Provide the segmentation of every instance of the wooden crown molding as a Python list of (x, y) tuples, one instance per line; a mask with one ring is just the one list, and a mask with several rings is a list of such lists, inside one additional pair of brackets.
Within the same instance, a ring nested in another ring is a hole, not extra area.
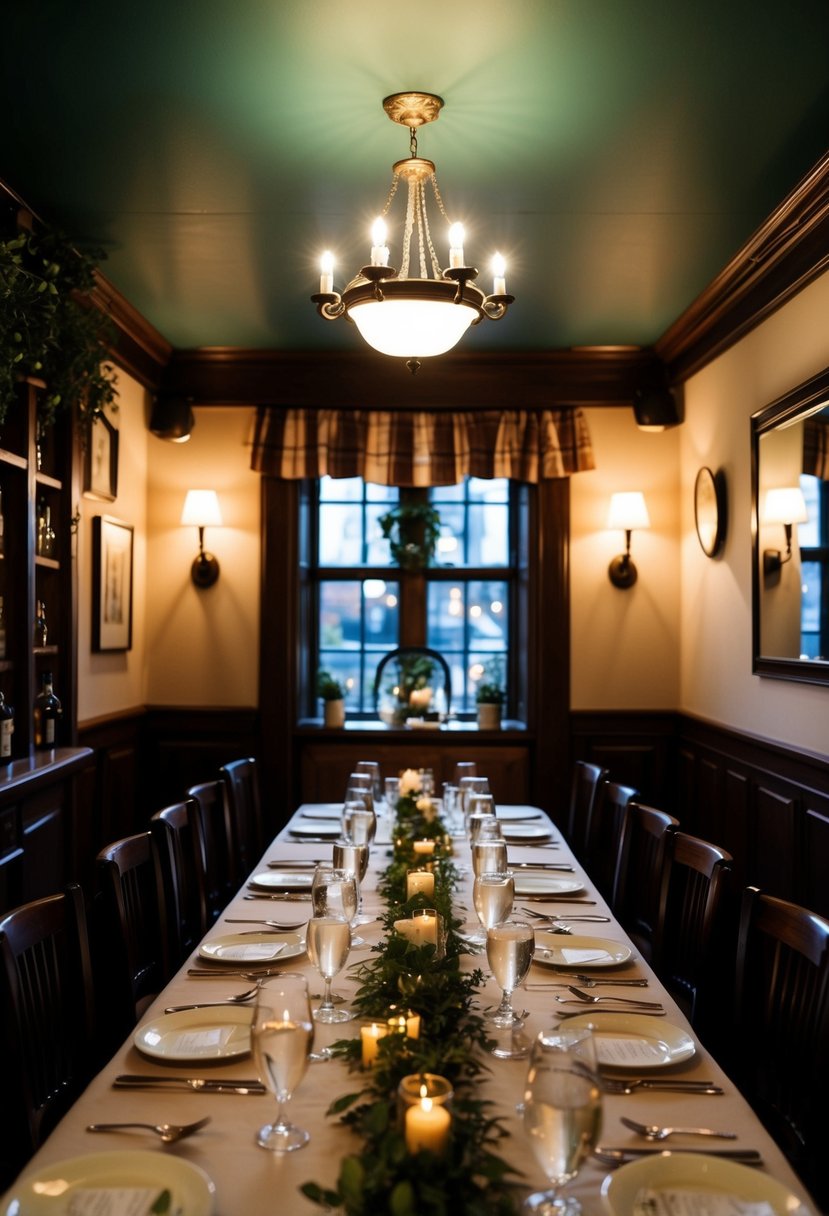
[(146, 387), (155, 392), (160, 386), (164, 370), (173, 355), (173, 347), (100, 271), (95, 270), (95, 286), (91, 294), (92, 303), (114, 326), (116, 335), (110, 349), (113, 360)]
[(701, 294), (655, 343), (655, 352), (666, 365), (671, 382), (684, 380), (722, 353), (829, 267), (829, 156), (828, 152), (790, 193)]

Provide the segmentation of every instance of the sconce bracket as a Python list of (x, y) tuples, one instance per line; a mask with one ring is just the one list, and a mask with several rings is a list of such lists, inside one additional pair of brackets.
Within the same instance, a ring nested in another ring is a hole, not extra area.
[(608, 572), (611, 583), (619, 589), (628, 589), (634, 585), (637, 580), (638, 571), (630, 555), (626, 553), (617, 556), (609, 563)]
[(767, 549), (763, 551), (763, 573), (765, 578), (769, 579), (780, 573), (784, 560), (780, 550)]
[(218, 561), (212, 554), (202, 551), (194, 560), (191, 567), (191, 577), (195, 586), (201, 589), (209, 588), (217, 582), (220, 570)]

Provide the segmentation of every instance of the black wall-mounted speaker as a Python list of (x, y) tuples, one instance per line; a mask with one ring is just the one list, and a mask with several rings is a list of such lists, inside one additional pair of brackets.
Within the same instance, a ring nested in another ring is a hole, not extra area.
[(683, 420), (683, 411), (681, 402), (674, 391), (666, 387), (638, 389), (634, 395), (633, 408), (637, 425), (643, 428), (665, 429), (680, 424)]

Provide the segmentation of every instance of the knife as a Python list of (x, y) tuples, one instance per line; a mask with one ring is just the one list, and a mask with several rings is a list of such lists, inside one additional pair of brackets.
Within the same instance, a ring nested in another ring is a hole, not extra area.
[(585, 900), (578, 896), (571, 896), (543, 894), (545, 895), (524, 895), (520, 897), (528, 902), (548, 902), (558, 903), (562, 902), (573, 903), (583, 906), (595, 906), (598, 901), (592, 900)]
[(510, 862), (510, 869), (517, 869), (552, 870), (574, 872), (574, 867), (566, 863), (544, 862)]
[(257, 1079), (250, 1080), (230, 1079), (214, 1079), (121, 1074), (113, 1082), (113, 1088), (138, 1089), (150, 1089), (157, 1088), (183, 1090), (202, 1092), (231, 1093), (252, 1095), (267, 1093), (266, 1087)]
[(298, 901), (311, 901), (311, 894), (298, 892), (290, 893), (255, 893), (251, 892), (244, 895), (244, 900), (260, 900), (283, 901), (293, 902)]

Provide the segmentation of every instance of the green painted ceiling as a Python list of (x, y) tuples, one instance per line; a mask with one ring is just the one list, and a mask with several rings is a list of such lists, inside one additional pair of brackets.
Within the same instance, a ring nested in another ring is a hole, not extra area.
[[(317, 288), (317, 259), (324, 246), (336, 251), (340, 286), (368, 259), (369, 225), (387, 197), (392, 162), (408, 155), (408, 133), (387, 120), (380, 103), (387, 93), (416, 88), (441, 94), (446, 104), (439, 121), (420, 132), (419, 152), (433, 160), (449, 214), (467, 223), (466, 255), (484, 272), (495, 248), (508, 258), (507, 284), (518, 300), (504, 322), (479, 325), (464, 341), (465, 348), (541, 351), (581, 344), (651, 344), (677, 317), (825, 151), (829, 129), (829, 4), (820, 0), (428, 0), (413, 6), (370, 0), (90, 0), (15, 0), (4, 8), (0, 53), (4, 101), (0, 123), (0, 175), (39, 215), (107, 248), (106, 275), (174, 346), (229, 345), (292, 350), (357, 349), (362, 342), (352, 326), (322, 322), (308, 298)], [(442, 228), (431, 214), (436, 245), (445, 254)]]

